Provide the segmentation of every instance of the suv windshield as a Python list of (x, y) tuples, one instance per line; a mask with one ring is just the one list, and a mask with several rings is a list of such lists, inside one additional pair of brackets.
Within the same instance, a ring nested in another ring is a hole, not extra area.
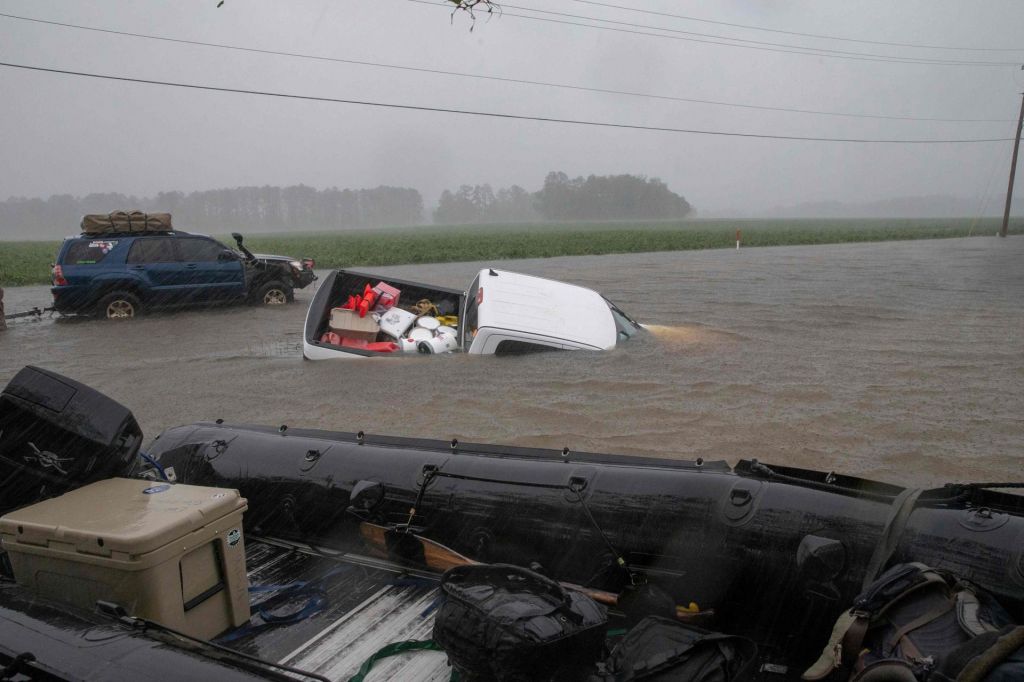
[(70, 265), (84, 265), (100, 263), (114, 247), (118, 244), (118, 240), (79, 240), (70, 245), (63, 259), (63, 264)]

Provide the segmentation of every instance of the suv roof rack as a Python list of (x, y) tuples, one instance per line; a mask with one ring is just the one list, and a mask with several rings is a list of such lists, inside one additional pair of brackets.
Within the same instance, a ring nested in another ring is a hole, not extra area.
[(165, 230), (127, 231), (97, 233), (81, 232), (78, 237), (100, 240), (110, 237), (130, 237), (177, 234), (186, 235), (191, 233), (182, 230), (172, 229)]

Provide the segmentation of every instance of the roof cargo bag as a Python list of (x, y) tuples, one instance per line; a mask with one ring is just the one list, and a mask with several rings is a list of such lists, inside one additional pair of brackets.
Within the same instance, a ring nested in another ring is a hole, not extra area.
[(145, 213), (141, 211), (118, 211), (108, 214), (89, 214), (82, 217), (81, 229), (84, 234), (132, 233), (172, 230), (171, 215), (167, 213)]

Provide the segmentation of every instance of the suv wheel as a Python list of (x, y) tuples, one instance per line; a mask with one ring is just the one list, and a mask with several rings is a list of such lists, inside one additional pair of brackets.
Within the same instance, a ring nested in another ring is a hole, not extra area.
[(256, 291), (253, 297), (253, 301), (257, 304), (264, 305), (283, 305), (294, 300), (294, 294), (290, 287), (278, 281), (272, 281), (261, 285)]
[(141, 314), (142, 310), (141, 304), (136, 296), (127, 292), (112, 292), (101, 299), (97, 306), (97, 311), (100, 316), (113, 320), (122, 320), (131, 319)]

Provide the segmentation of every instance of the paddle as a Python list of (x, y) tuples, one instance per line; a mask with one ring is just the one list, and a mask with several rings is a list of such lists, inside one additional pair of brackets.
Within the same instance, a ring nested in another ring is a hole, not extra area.
[[(411, 532), (389, 528), (365, 521), (360, 523), (360, 533), (375, 553), (385, 558), (425, 565), (434, 570), (442, 572), (457, 566), (474, 565), (481, 563), (463, 555), (444, 545)], [(560, 582), (563, 587), (582, 593), (600, 603), (611, 606), (617, 606), (619, 598), (615, 593), (594, 589), (572, 583)], [(713, 610), (701, 611), (692, 602), (689, 607), (676, 605), (676, 617), (681, 620), (693, 620), (713, 615)]]

